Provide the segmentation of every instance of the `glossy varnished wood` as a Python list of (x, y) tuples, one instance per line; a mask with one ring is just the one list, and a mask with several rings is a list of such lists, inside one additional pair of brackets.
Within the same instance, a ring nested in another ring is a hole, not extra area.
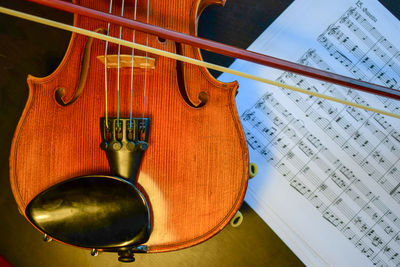
[[(199, 93), (208, 95), (207, 105), (196, 109), (184, 101), (180, 92), (176, 61), (155, 56), (156, 60), (156, 68), (145, 73), (143, 69), (135, 70), (134, 81), (133, 110), (134, 116), (141, 117), (144, 93), (146, 91), (145, 116), (151, 118), (152, 122), (149, 140), (149, 147), (144, 156), (138, 179), (138, 186), (147, 197), (152, 217), (152, 233), (148, 244), (151, 252), (173, 250), (194, 245), (211, 237), (223, 228), (241, 205), (247, 185), (248, 165), (247, 148), (235, 108), (234, 99), (237, 83), (223, 84), (214, 79), (206, 70), (186, 64), (182, 70), (186, 91), (193, 106), (199, 103)], [(60, 106), (54, 99), (55, 89), (59, 87), (66, 88), (65, 100), (72, 98), (78, 80), (82, 51), (87, 38), (73, 35), (65, 57), (55, 72), (44, 78), (28, 77), (29, 97), (13, 139), (10, 160), (10, 179), (13, 192), (19, 208), (23, 212), (31, 199), (48, 187), (75, 176), (94, 174), (108, 174), (109, 169), (105, 154), (100, 148), (100, 117), (104, 117), (104, 67), (95, 57), (104, 54), (105, 44), (100, 41), (93, 41), (90, 63), (90, 69), (84, 91), (74, 103), (68, 106)], [(157, 1), (150, 1), (150, 23), (188, 33), (195, 33), (198, 11), (209, 3), (198, 1)], [(130, 95), (130, 69), (122, 69), (120, 87), (120, 116), (129, 117)], [(108, 72), (108, 96), (110, 116), (116, 116), (117, 110), (116, 84), (117, 70), (111, 68)], [(77, 16), (74, 24), (88, 29), (107, 28), (105, 23)], [(154, 47), (174, 52), (175, 44), (170, 41), (162, 42), (154, 36), (148, 36), (149, 43)], [(105, 11), (109, 8), (101, 1), (81, 1), (83, 5)], [(182, 47), (183, 54), (201, 59), (197, 49)], [(125, 16), (133, 18), (133, 5), (127, 1)], [(143, 9), (145, 1), (139, 1), (139, 20), (145, 20)], [(136, 33), (136, 40), (141, 43), (145, 42), (147, 35)], [(132, 38), (132, 30), (123, 30), (123, 36), (127, 39)], [(118, 46), (109, 44), (109, 54), (116, 53)], [(119, 27), (112, 26), (111, 35), (118, 36)], [(145, 91), (143, 87), (145, 75), (148, 79)], [(123, 48), (121, 53), (130, 54), (128, 49)], [(114, 8), (115, 15), (120, 13), (119, 8)]]

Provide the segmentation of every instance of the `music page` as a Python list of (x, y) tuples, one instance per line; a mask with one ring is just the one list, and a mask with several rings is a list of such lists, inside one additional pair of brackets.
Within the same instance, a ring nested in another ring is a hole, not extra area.
[[(238, 110), (248, 143), (251, 161), (259, 166), (259, 174), (250, 180), (246, 201), (282, 239), (306, 265), (353, 266), (400, 266), (400, 120), (360, 109), (234, 76), (224, 73), (219, 80), (227, 81), (239, 80), (239, 93), (236, 98)], [(400, 88), (400, 22), (376, 0), (341, 0), (329, 1), (297, 0), (250, 46), (250, 50), (351, 77), (397, 89)], [(242, 61), (236, 59), (231, 68), (334, 97), (400, 114), (400, 101), (368, 94), (294, 74)]]

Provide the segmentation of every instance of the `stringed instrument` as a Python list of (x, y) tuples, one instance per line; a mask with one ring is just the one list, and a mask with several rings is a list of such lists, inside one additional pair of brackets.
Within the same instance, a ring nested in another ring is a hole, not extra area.
[[(30, 96), (14, 137), (10, 160), (11, 185), (20, 210), (32, 224), (47, 235), (60, 241), (80, 247), (118, 252), (121, 261), (133, 261), (133, 252), (152, 252), (169, 251), (194, 245), (209, 238), (223, 228), (237, 211), (244, 197), (248, 174), (248, 155), (247, 148), (235, 108), (234, 99), (237, 83), (224, 84), (214, 79), (205, 68), (183, 63), (156, 55), (74, 34), (63, 61), (54, 73), (44, 78), (28, 77)], [(178, 9), (170, 10), (172, 4), (155, 6), (148, 2), (115, 1), (111, 4), (106, 1), (84, 1), (80, 5), (196, 36), (196, 21), (202, 10), (213, 1), (180, 1)], [(201, 60), (199, 49), (92, 18), (76, 16), (73, 25), (83, 28)]]
[[(109, 43), (74, 34), (63, 61), (54, 73), (44, 78), (28, 77), (29, 98), (15, 133), (10, 158), (11, 186), (20, 211), (39, 230), (59, 241), (81, 247), (118, 252), (122, 261), (131, 261), (133, 252), (154, 252), (169, 251), (192, 246), (213, 236), (229, 222), (241, 205), (246, 190), (248, 175), (248, 151), (235, 107), (234, 97), (237, 87), (236, 83), (224, 84), (212, 77), (206, 69)], [(211, 1), (178, 1), (179, 5), (148, 1), (98, 1), (80, 0), (79, 5), (169, 28), (194, 35), (196, 31), (196, 18)], [(73, 25), (173, 52), (201, 60), (198, 49), (86, 17), (76, 16)]]

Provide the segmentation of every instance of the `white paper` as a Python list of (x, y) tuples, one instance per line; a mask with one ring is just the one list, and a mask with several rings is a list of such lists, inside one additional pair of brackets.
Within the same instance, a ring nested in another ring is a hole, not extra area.
[[(219, 80), (226, 81), (238, 80), (240, 85), (237, 100), (238, 110), (250, 149), (250, 161), (258, 164), (259, 174), (251, 180), (245, 200), (258, 213), (306, 265), (357, 266), (399, 266), (400, 259), (400, 120), (331, 102), (223, 73)], [(398, 89), (400, 84), (400, 22), (377, 1), (357, 1), (343, 0), (329, 1), (297, 0), (248, 48), (250, 50)], [(400, 114), (400, 102), (363, 93), (238, 60), (232, 64), (231, 68), (329, 95)]]

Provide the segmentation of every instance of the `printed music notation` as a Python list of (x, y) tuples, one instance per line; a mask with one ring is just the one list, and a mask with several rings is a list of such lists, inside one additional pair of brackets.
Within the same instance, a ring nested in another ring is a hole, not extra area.
[[(371, 112), (347, 106), (280, 88), (271, 90), (263, 89), (256, 101), (249, 105), (243, 95), (243, 101), (247, 104), (239, 104), (242, 124), (245, 132), (251, 155), (268, 173), (286, 181), (285, 184), (317, 212), (320, 219), (315, 219), (316, 225), (321, 219), (329, 223), (332, 233), (336, 233), (352, 247), (356, 253), (370, 264), (380, 266), (400, 266), (400, 121)], [(400, 89), (400, 40), (396, 40), (381, 29), (382, 12), (375, 12), (377, 3), (368, 5), (363, 1), (343, 1), (341, 3), (345, 6), (332, 21), (315, 36), (313, 43), (306, 47), (297, 59), (298, 63), (333, 72), (341, 71), (345, 75), (397, 89)], [(281, 72), (277, 75), (276, 81), (369, 106), (375, 106), (400, 115), (400, 102), (382, 97), (373, 96), (324, 82), (311, 79), (293, 73)], [(320, 256), (328, 254), (309, 244), (329, 266), (331, 257)], [(249, 194), (260, 191), (259, 180), (255, 190), (250, 181)], [(235, 68), (249, 69), (248, 63), (238, 62)], [(286, 216), (277, 206), (274, 210), (282, 219)], [(267, 201), (263, 195), (256, 195), (258, 202)], [(296, 14), (292, 5), (285, 13)], [(254, 179), (278, 179), (261, 176)], [(249, 82), (245, 82), (245, 86), (254, 86)], [(311, 1), (303, 0), (305, 6)], [(224, 79), (229, 80), (230, 76), (226, 75)], [(383, 14), (391, 14), (384, 10)], [(260, 49), (256, 52), (266, 52)], [(301, 238), (307, 239), (306, 235)], [(263, 85), (257, 87), (268, 87)]]

